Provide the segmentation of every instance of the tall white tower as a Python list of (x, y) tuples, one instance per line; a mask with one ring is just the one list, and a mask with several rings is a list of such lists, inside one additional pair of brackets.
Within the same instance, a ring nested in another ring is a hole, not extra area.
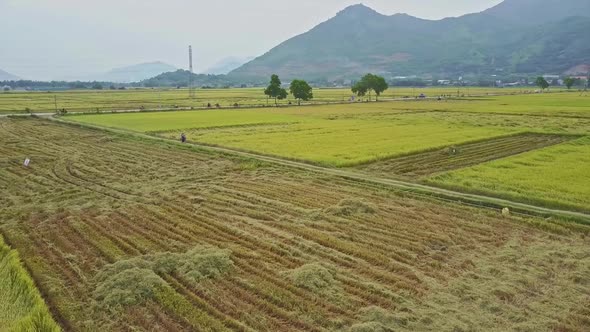
[(193, 46), (189, 45), (189, 92), (189, 96), (192, 100), (195, 96), (195, 93), (193, 81), (193, 60), (192, 47)]

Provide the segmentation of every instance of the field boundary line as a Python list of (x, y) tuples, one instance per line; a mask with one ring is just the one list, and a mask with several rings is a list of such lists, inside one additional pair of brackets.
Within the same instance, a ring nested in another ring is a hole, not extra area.
[[(577, 119), (590, 119), (590, 116), (576, 115), (571, 115), (565, 114), (556, 115), (545, 113), (525, 113), (503, 112), (484, 111), (450, 110), (426, 110), (420, 112), (427, 113), (439, 113), (450, 114), (457, 113), (455, 114), (463, 113), (461, 114), (480, 115), (484, 114), (487, 115), (510, 116), (529, 117), (552, 118)], [(417, 112), (410, 111), (409, 114), (413, 114)]]
[(339, 169), (324, 167), (277, 157), (262, 155), (252, 152), (247, 152), (225, 147), (205, 145), (193, 142), (184, 144), (174, 140), (133, 131), (75, 122), (66, 121), (56, 117), (46, 117), (44, 118), (70, 126), (86, 128), (162, 142), (179, 146), (189, 146), (203, 150), (253, 159), (280, 165), (339, 177), (353, 180), (371, 183), (396, 189), (403, 192), (407, 192), (431, 198), (484, 208), (497, 209), (499, 214), (501, 209), (508, 208), (515, 213), (540, 217), (550, 217), (554, 216), (571, 220), (584, 224), (590, 225), (590, 214), (568, 210), (550, 208), (484, 195), (467, 193), (414, 182), (381, 178), (365, 174)]

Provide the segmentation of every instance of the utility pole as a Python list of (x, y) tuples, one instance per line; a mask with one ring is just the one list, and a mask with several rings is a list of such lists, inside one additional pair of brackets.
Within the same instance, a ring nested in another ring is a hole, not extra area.
[(193, 60), (192, 47), (193, 46), (189, 45), (189, 98), (194, 100), (195, 94), (193, 83)]
[(57, 97), (55, 94), (54, 97), (55, 111), (56, 115), (58, 112), (57, 101)]

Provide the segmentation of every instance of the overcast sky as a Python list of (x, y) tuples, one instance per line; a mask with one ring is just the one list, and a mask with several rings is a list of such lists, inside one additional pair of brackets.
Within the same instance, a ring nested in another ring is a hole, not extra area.
[[(196, 72), (203, 71), (221, 59), (231, 56), (258, 56), (287, 39), (309, 30), (319, 23), (332, 17), (346, 6), (359, 3), (360, 0), (149, 0), (0, 0), (0, 68), (23, 78), (36, 79), (72, 79), (106, 71), (113, 68), (145, 62), (162, 61), (181, 68), (187, 68), (187, 45), (192, 44), (195, 52)], [(497, 4), (500, 0), (363, 0), (364, 4), (384, 14), (407, 13), (421, 18), (436, 19), (480, 11)]]

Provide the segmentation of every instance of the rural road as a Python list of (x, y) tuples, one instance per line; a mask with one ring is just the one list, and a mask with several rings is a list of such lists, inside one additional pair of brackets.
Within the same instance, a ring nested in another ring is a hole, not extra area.
[[(222, 147), (218, 147), (189, 142), (191, 146), (201, 149), (249, 158), (280, 165), (316, 172), (388, 187), (421, 196), (473, 206), (488, 208), (496, 210), (500, 213), (503, 208), (509, 208), (513, 213), (546, 217), (554, 216), (568, 219), (572, 219), (585, 224), (590, 224), (590, 214), (580, 212), (548, 208), (482, 195), (470, 194), (417, 183), (398, 180), (380, 178), (366, 174), (340, 169), (328, 168), (295, 161)], [(149, 135), (142, 133), (120, 129), (108, 128), (86, 124), (69, 122), (55, 117), (49, 117), (48, 119), (69, 125), (90, 128), (114, 133), (139, 137), (151, 140), (182, 145), (182, 143), (169, 139)]]
[(0, 118), (2, 118), (18, 116), (24, 117), (25, 116), (31, 116), (46, 117), (50, 117), (56, 114), (54, 113), (34, 113), (30, 114), (26, 113), (10, 113), (6, 114), (0, 114)]

